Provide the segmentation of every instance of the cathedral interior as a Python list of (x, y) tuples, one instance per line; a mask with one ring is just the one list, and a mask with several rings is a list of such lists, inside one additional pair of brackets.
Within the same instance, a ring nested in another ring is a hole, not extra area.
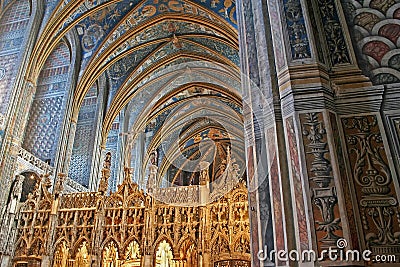
[[(0, 267), (237, 267), (288, 266), (400, 266), (400, 0), (0, 0)], [(348, 254), (368, 252), (368, 258), (342, 257)], [(311, 256), (307, 259), (294, 257), (304, 254)], [(325, 252), (334, 250), (339, 258)]]

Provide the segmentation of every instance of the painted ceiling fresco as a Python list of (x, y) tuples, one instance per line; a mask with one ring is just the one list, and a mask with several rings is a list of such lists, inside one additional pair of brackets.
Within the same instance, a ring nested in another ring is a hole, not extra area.
[(347, 19), (353, 31), (353, 37), (360, 53), (362, 58), (366, 64), (361, 64), (367, 73), (370, 73), (371, 80), (375, 84), (396, 83), (400, 81), (400, 25), (399, 21), (400, 17), (400, 2), (391, 0), (385, 1), (380, 0), (364, 1), (349, 0), (345, 2), (345, 10), (347, 13)]
[[(209, 107), (217, 109), (223, 107), (223, 112), (236, 115), (235, 121), (240, 121), (241, 115), (240, 90), (238, 42), (235, 0), (120, 0), (98, 0), (75, 1), (71, 0), (54, 5), (54, 1), (48, 1), (46, 13), (52, 13), (47, 24), (53, 26), (42, 29), (42, 44), (43, 58), (51, 48), (50, 43), (55, 42), (66, 36), (76, 36), (74, 46), (78, 47), (80, 62), (79, 75), (74, 96), (73, 112), (80, 122), (79, 111), (91, 88), (101, 79), (106, 79), (106, 86), (99, 86), (99, 95), (107, 95), (104, 117), (102, 124), (102, 141), (108, 150), (115, 156), (119, 154), (121, 142), (130, 142), (121, 137), (121, 132), (136, 132), (151, 133), (146, 140), (146, 150), (159, 149), (161, 142), (160, 129), (166, 118), (178, 110), (180, 105), (185, 105), (193, 99), (205, 97), (217, 101)], [(203, 123), (194, 123), (187, 134), (184, 148), (187, 153), (199, 153), (190, 148), (199, 142), (199, 130), (202, 134), (217, 131), (211, 122), (207, 125)], [(229, 138), (225, 139), (220, 150), (226, 152), (217, 154), (226, 157)], [(166, 173), (173, 171), (170, 166), (164, 164), (160, 154), (160, 161)], [(113, 176), (117, 176), (117, 162), (113, 161)], [(129, 152), (131, 147), (127, 147), (125, 154), (134, 157), (138, 156)], [(237, 140), (242, 139), (243, 134), (238, 130)], [(143, 169), (149, 159), (145, 157)], [(189, 88), (184, 88), (184, 84), (190, 84)]]
[[(31, 8), (43, 9), (43, 16), (39, 30), (39, 34), (33, 53), (35, 57), (31, 64), (32, 80), (39, 80), (48, 64), (58, 64), (53, 54), (59, 43), (66, 43), (65, 54), (70, 58), (69, 67), (65, 75), (66, 95), (73, 98), (72, 107), (64, 105), (60, 106), (62, 114), (69, 114), (66, 109), (71, 108), (72, 120), (78, 122), (72, 155), (73, 161), (68, 175), (87, 188), (91, 186), (89, 176), (93, 172), (85, 169), (92, 164), (91, 159), (99, 145), (105, 146), (115, 159), (112, 164), (114, 178), (118, 176), (118, 165), (126, 156), (137, 157), (135, 153), (129, 153), (134, 141), (122, 137), (121, 133), (147, 133), (145, 144), (147, 150), (159, 149), (162, 139), (160, 131), (164, 128), (163, 124), (170, 116), (176, 120), (182, 105), (198, 113), (199, 106), (208, 105), (211, 113), (220, 108), (219, 112), (235, 115), (233, 121), (241, 123), (242, 109), (240, 100), (241, 88), (240, 84), (237, 22), (235, 0), (46, 0)], [(182, 147), (187, 153), (199, 153), (192, 149), (204, 134), (221, 130), (210, 121), (205, 120), (200, 123), (186, 122), (192, 126), (185, 129), (185, 141)], [(221, 156), (225, 157), (229, 142), (228, 137), (221, 144)], [(197, 99), (207, 99), (211, 101), (192, 106), (188, 104)], [(162, 161), (164, 156), (160, 154), (160, 161), (166, 173), (174, 171)], [(43, 142), (27, 142), (26, 147), (45, 146)], [(6, 0), (0, 2), (3, 8), (12, 2)], [(56, 75), (52, 75), (50, 84), (58, 82)], [(146, 151), (143, 167), (147, 164), (149, 151)], [(95, 135), (95, 131), (101, 131), (97, 145)], [(60, 131), (61, 122), (53, 130)], [(51, 96), (45, 95), (42, 99), (47, 101)], [(238, 133), (236, 139), (241, 139), (243, 134)], [(41, 123), (35, 123), (36, 127), (42, 127)], [(111, 181), (112, 186), (116, 186), (116, 181)], [(124, 142), (128, 146), (123, 150)], [(234, 150), (232, 156), (238, 156)], [(33, 154), (42, 158), (37, 152)]]

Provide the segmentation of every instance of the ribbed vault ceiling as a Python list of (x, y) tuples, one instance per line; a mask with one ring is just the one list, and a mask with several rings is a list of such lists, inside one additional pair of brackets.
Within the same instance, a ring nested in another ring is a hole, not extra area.
[[(243, 121), (242, 117), (239, 67), (238, 40), (236, 25), (235, 0), (167, 0), (79, 1), (63, 1), (56, 7), (42, 31), (34, 50), (29, 76), (32, 81), (36, 81), (45, 60), (57, 43), (65, 37), (75, 36), (75, 45), (78, 50), (81, 61), (79, 76), (74, 94), (73, 119), (77, 119), (82, 101), (89, 90), (101, 76), (106, 78), (111, 97), (104, 114), (104, 120), (102, 128), (102, 145), (106, 145), (107, 135), (116, 117), (123, 111), (127, 119), (126, 130), (130, 133), (125, 151), (126, 163), (130, 161), (130, 150), (137, 135), (142, 132), (153, 131), (153, 137), (147, 145), (147, 152), (160, 148), (170, 136), (176, 134), (180, 141), (165, 151), (169, 157), (175, 158), (178, 150), (189, 158), (199, 158), (200, 150), (194, 148), (204, 140), (213, 141), (217, 150), (207, 150), (203, 156), (212, 158), (225, 157), (227, 148), (243, 142)], [(160, 169), (161, 176), (167, 173), (171, 167), (167, 161), (163, 159)], [(236, 145), (240, 148), (232, 152), (233, 157), (240, 157), (244, 152), (241, 145)], [(186, 122), (178, 126), (172, 122)], [(149, 158), (145, 157), (144, 170)], [(176, 180), (177, 174), (170, 181)], [(219, 163), (224, 159), (216, 159)]]

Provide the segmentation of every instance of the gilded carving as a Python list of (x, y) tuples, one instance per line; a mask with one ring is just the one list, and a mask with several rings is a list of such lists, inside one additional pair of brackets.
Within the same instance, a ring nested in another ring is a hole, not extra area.
[[(132, 180), (132, 171), (126, 168), (124, 180), (117, 190), (109, 195), (99, 192), (92, 192), (65, 194), (59, 196), (60, 201), (54, 201), (57, 197), (49, 193), (48, 177), (44, 177), (21, 209), (18, 223), (14, 262), (40, 262), (45, 253), (44, 248), (49, 247), (53, 249), (52, 266), (62, 267), (67, 266), (90, 266), (94, 261), (103, 266), (144, 266), (144, 257), (151, 256), (155, 266), (196, 266), (199, 261), (199, 252), (208, 256), (211, 261), (216, 263), (234, 258), (240, 266), (249, 266), (250, 258), (250, 238), (247, 191), (245, 183), (241, 182), (222, 198), (204, 206), (173, 206), (162, 203), (145, 194)], [(56, 216), (50, 216), (53, 204), (59, 206), (55, 208)], [(108, 170), (109, 160), (105, 160), (103, 171)], [(54, 230), (49, 226), (55, 224)]]
[(103, 165), (102, 174), (102, 175), (99, 186), (99, 192), (106, 192), (106, 191), (108, 187), (110, 175), (111, 161), (111, 152), (108, 152), (105, 157)]

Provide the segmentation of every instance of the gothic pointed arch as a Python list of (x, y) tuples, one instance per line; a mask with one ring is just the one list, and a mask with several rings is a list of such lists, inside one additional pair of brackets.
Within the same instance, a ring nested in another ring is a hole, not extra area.
[[(2, 121), (6, 119), (8, 109), (12, 100), (12, 95), (15, 78), (18, 72), (18, 63), (21, 59), (21, 54), (24, 50), (23, 45), (26, 39), (28, 26), (30, 21), (31, 13), (31, 4), (29, 0), (23, 0), (19, 1), (13, 1), (5, 5), (6, 7), (1, 11), (0, 28), (0, 109), (0, 120)], [(0, 134), (1, 136), (4, 129), (4, 127), (0, 127)]]
[(59, 240), (55, 243), (54, 256), (53, 263), (53, 267), (67, 267), (70, 257), (70, 246), (68, 242), (68, 241), (63, 238), (60, 240)]
[(103, 246), (102, 247), (102, 261), (101, 266), (108, 267), (118, 266), (120, 263), (121, 258), (121, 254), (122, 254), (118, 244), (113, 238), (109, 238), (111, 239), (106, 240)]
[(71, 258), (75, 260), (76, 264), (80, 266), (85, 267), (90, 266), (91, 260), (91, 255), (90, 253), (91, 249), (89, 244), (88, 239), (80, 237), (75, 243), (71, 250)]
[(136, 262), (141, 260), (142, 255), (142, 251), (138, 242), (135, 237), (132, 237), (126, 241), (125, 244), (123, 254), (124, 252), (123, 257), (124, 263)]

